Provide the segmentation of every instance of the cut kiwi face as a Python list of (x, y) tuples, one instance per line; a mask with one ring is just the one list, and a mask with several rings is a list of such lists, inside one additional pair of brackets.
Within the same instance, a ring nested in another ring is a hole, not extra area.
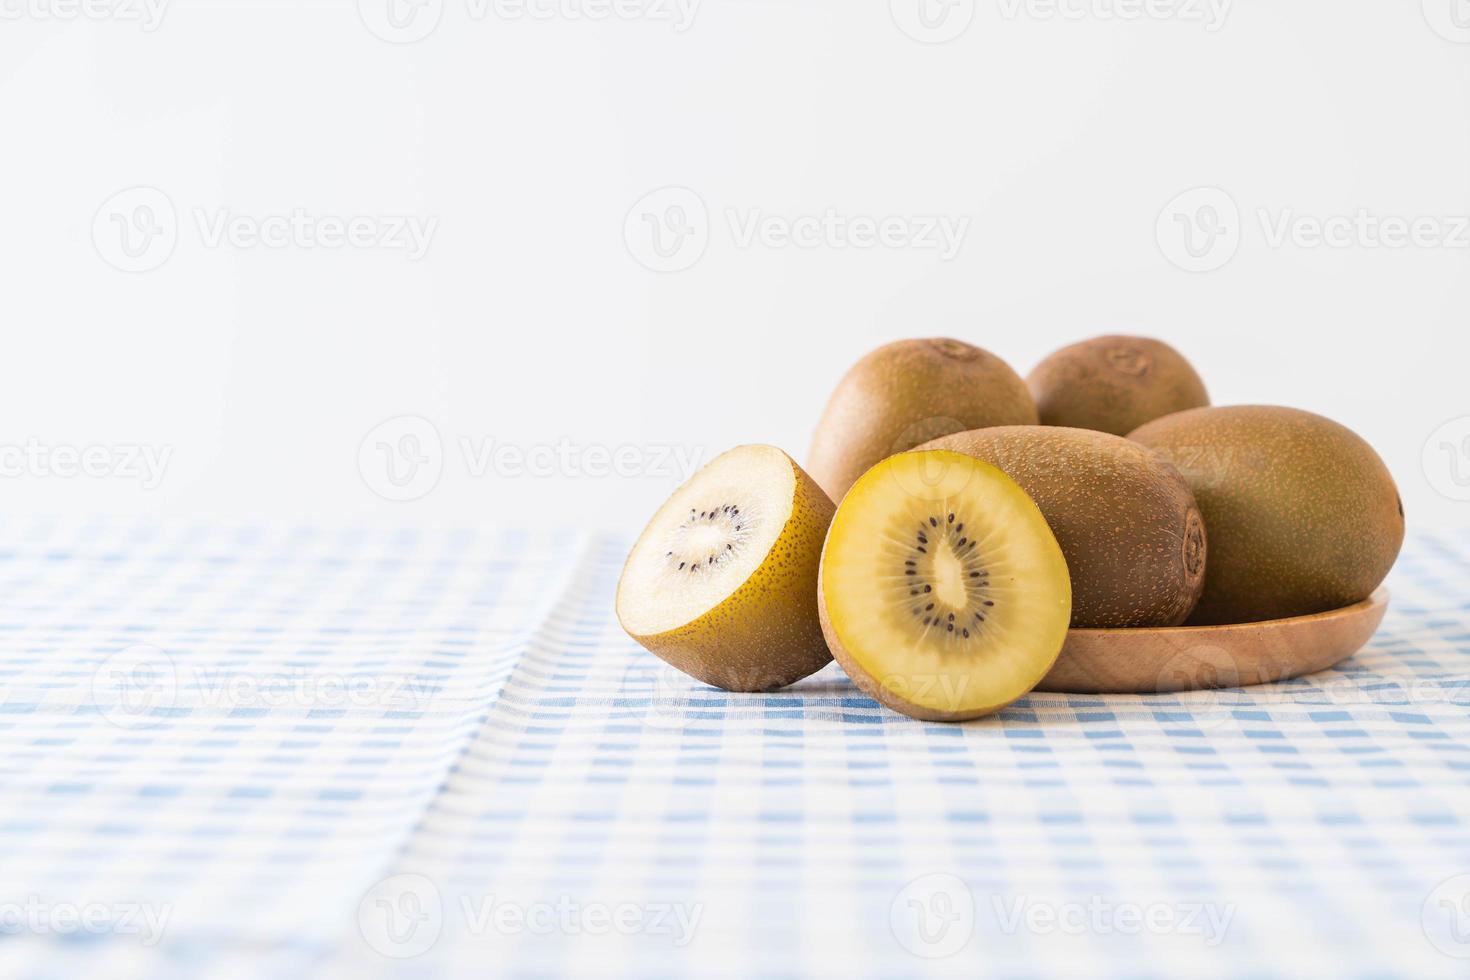
[(926, 720), (959, 721), (991, 714), (1029, 692), (1053, 665), (1065, 640), (1071, 613), (1071, 584), (1065, 558), (1040, 511), (1019, 485), (994, 466), (950, 450), (906, 452), (880, 462), (857, 480), (836, 512), (823, 549), (819, 594), (821, 623), (831, 650), (855, 683), (876, 700), (908, 716)]
[(631, 551), (618, 585), (615, 610), (624, 629), (644, 647), (695, 679), (731, 691), (770, 691), (815, 672), (831, 660), (818, 619), (816, 584), (823, 540), (835, 508), (831, 501), (785, 452), (769, 445), (740, 446), (714, 459), (677, 490), (658, 511)]

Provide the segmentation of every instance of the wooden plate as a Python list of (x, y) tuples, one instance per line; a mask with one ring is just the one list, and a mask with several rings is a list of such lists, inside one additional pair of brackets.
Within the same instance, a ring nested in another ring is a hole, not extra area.
[(1375, 633), (1385, 614), (1389, 599), (1388, 591), (1382, 587), (1365, 601), (1321, 614), (1252, 623), (1214, 626), (1128, 629), (1072, 629), (1056, 664), (1037, 687), (1038, 691), (1070, 693), (1154, 693), (1260, 684), (1287, 679), (1329, 668), (1360, 650)]

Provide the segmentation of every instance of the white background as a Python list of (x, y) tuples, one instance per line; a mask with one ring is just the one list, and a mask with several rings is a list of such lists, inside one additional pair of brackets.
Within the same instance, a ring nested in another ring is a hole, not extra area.
[[(991, 349), (1024, 373), (1053, 347), (1100, 332), (1144, 332), (1175, 343), (1201, 368), (1217, 403), (1264, 402), (1308, 407), (1348, 424), (1374, 443), (1399, 478), (1412, 527), (1470, 523), (1451, 465), (1470, 465), (1447, 421), (1470, 414), (1470, 229), (1448, 247), (1270, 244), (1268, 224), (1356, 215), (1439, 221), (1446, 236), (1470, 210), (1470, 1), (1239, 0), (1224, 7), (1156, 0), (1137, 18), (1134, 1), (927, 0), (932, 31), (916, 18), (918, 0), (705, 0), (693, 7), (629, 0), (632, 20), (541, 0), (545, 18), (470, 0), (401, 7), (395, 31), (385, 1), (172, 2), (157, 23), (138, 23), (139, 0), (0, 0), (0, 260), (7, 370), (0, 391), (0, 445), (169, 451), (158, 486), (125, 473), (64, 477), (30, 463), (0, 479), (6, 511), (124, 513), (338, 521), (583, 524), (634, 532), (680, 476), (680, 462), (750, 441), (774, 442), (804, 457), (812, 425), (838, 376), (869, 347), (899, 337), (949, 334)], [(955, 257), (927, 248), (741, 245), (728, 213), (788, 223), (829, 210), (848, 219), (942, 215), (970, 222)], [(205, 234), (222, 215), (253, 223), (297, 211), (314, 219), (405, 216), (435, 224), (422, 258), (388, 246), (323, 248), (299, 235), (274, 248)], [(693, 191), (693, 252), (674, 256), (681, 271), (651, 271), (645, 219), (672, 222), (668, 196), (639, 201), (666, 185)], [(407, 414), (431, 423), (420, 481), (383, 496), (381, 441), (395, 453), (416, 430), (378, 424)], [(1174, 212), (1204, 228), (1221, 191), (1239, 211), (1191, 273)], [(551, 475), (529, 475), (504, 459), (476, 475), (462, 442), (554, 452)], [(119, 224), (163, 194), (140, 264), (129, 273)], [(583, 476), (598, 450), (634, 446), (636, 476)]]

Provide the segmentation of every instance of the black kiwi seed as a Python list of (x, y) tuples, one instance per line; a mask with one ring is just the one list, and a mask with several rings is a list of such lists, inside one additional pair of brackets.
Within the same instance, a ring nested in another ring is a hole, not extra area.
[[(923, 596), (937, 601), (926, 601), (921, 609), (917, 604), (910, 609), (914, 617), (921, 619), (924, 626), (945, 626), (944, 634), (967, 640), (980, 633), (978, 624), (987, 622), (984, 612), (973, 611), (974, 619), (960, 622), (961, 614), (974, 610), (976, 602), (992, 608), (995, 604), (994, 600), (982, 598), (986, 594), (982, 590), (989, 586), (988, 572), (983, 568), (975, 568), (978, 542), (964, 534), (965, 525), (957, 513), (945, 511), (942, 515), (931, 515), (921, 520), (903, 566), (909, 597)], [(956, 557), (969, 567), (965, 569), (968, 596), (965, 609), (950, 610), (939, 608), (932, 583), (923, 581), (933, 569), (921, 567), (921, 556), (930, 556), (928, 531), (932, 529), (943, 529), (945, 542)]]

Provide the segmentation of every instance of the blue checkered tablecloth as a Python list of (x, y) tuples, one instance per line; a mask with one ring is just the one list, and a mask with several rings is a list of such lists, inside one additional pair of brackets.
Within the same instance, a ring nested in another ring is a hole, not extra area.
[(1333, 671), (1265, 688), (1163, 696), (1032, 695), (994, 718), (961, 726), (918, 723), (874, 706), (834, 666), (776, 695), (725, 695), (671, 672), (620, 633), (610, 603), (627, 541), (593, 535), (168, 526), (59, 521), (0, 524), (0, 975), (33, 977), (716, 975), (1272, 976), (1423, 977), (1470, 975), (1470, 534), (1412, 537), (1390, 583), (1395, 598), (1382, 632), (1365, 651)]

